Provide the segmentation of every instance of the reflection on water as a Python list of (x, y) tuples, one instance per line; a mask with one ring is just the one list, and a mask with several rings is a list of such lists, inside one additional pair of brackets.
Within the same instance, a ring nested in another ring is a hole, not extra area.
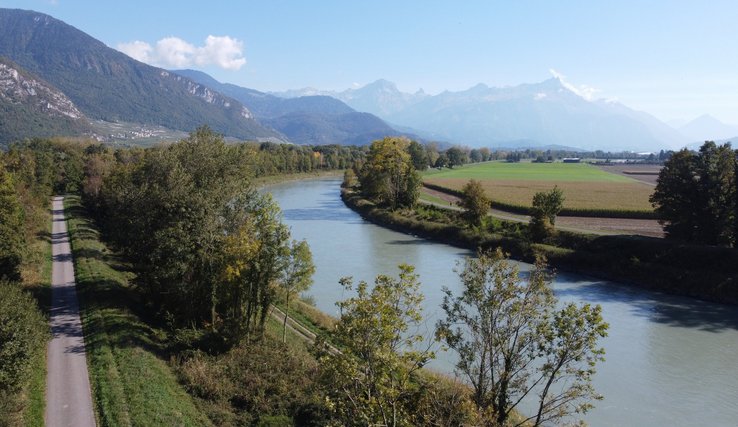
[[(664, 295), (614, 283), (563, 273), (558, 275), (554, 284), (555, 292), (563, 302), (574, 301), (603, 305), (603, 317), (610, 323), (609, 336), (601, 342), (606, 350), (606, 362), (599, 365), (594, 381), (597, 391), (606, 397), (584, 419), (593, 426), (668, 425), (689, 426), (706, 423), (710, 425), (738, 425), (738, 308)], [(334, 179), (296, 182), (267, 187), (283, 210), (285, 222), (291, 227), (294, 238), (305, 239), (309, 242), (317, 269), (311, 292), (319, 309), (337, 316), (336, 301), (347, 298), (337, 281), (344, 276), (353, 276), (355, 280), (372, 281), (378, 274), (396, 274), (398, 263), (414, 264), (422, 285), (427, 330), (430, 335), (439, 316), (443, 285), (458, 291), (459, 281), (453, 270), (457, 262), (471, 254), (461, 249), (430, 242), (375, 226), (362, 220), (360, 216), (345, 207), (339, 197), (339, 181)], [(432, 368), (451, 372), (453, 365), (449, 355), (441, 353)]]

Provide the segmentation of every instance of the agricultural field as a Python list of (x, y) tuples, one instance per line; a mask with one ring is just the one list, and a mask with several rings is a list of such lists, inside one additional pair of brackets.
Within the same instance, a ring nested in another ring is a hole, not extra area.
[(481, 181), (488, 195), (495, 201), (518, 206), (530, 206), (533, 195), (537, 192), (550, 190), (555, 185), (562, 189), (566, 198), (564, 206), (571, 209), (591, 209), (641, 211), (653, 211), (648, 199), (654, 190), (653, 186), (625, 176), (604, 171), (594, 166), (583, 163), (576, 164), (566, 163), (522, 163), (488, 162), (454, 169), (428, 171), (423, 178), (424, 182), (456, 190), (460, 190), (471, 178)]

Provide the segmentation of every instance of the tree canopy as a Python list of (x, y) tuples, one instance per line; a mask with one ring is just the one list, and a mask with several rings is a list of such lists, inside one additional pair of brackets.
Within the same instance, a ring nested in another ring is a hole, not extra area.
[(656, 188), (650, 199), (663, 224), (667, 237), (699, 243), (728, 246), (735, 245), (738, 238), (738, 223), (736, 219), (738, 207), (736, 170), (738, 166), (738, 154), (732, 150), (729, 143), (718, 146), (713, 141), (706, 141), (697, 153), (684, 149), (674, 154), (665, 163), (659, 175)]
[(408, 150), (411, 143), (407, 138), (387, 137), (381, 140), (374, 141), (371, 145), (365, 162), (360, 172), (360, 180), (362, 192), (368, 197), (393, 209), (413, 206), (417, 201), (421, 184), (421, 179), (412, 161), (412, 158)]

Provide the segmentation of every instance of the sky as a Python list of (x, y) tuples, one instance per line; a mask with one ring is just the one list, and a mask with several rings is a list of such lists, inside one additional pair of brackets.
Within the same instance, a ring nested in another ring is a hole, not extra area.
[(263, 91), (277, 91), (310, 87), (327, 90), (343, 90), (383, 78), (395, 82), (401, 91), (414, 92), (421, 88), (428, 93), (463, 90), (482, 82), (492, 87), (540, 82), (556, 74), (587, 96), (618, 100), (629, 107), (648, 112), (663, 120), (690, 120), (705, 113), (738, 126), (738, 1), (621, 0), (617, 1), (430, 1), (357, 1), (335, 0), (188, 1), (20, 0), (0, 0), (0, 7), (30, 9), (49, 14), (142, 61), (169, 69), (190, 68), (204, 71), (219, 80)]

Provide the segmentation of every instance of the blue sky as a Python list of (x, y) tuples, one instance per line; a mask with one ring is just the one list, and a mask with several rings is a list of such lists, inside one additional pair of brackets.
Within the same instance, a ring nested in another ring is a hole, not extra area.
[(50, 14), (116, 48), (124, 49), (156, 65), (172, 68), (186, 67), (204, 70), (219, 80), (266, 91), (310, 87), (338, 90), (384, 78), (395, 82), (401, 90), (413, 92), (422, 87), (428, 93), (465, 89), (481, 82), (495, 87), (546, 80), (555, 69), (570, 83), (600, 98), (616, 99), (633, 108), (649, 112), (661, 119), (690, 119), (706, 113), (738, 126), (738, 2), (732, 1), (468, 1), (222, 1), (176, 1), (0, 0), (0, 7), (31, 9)]

